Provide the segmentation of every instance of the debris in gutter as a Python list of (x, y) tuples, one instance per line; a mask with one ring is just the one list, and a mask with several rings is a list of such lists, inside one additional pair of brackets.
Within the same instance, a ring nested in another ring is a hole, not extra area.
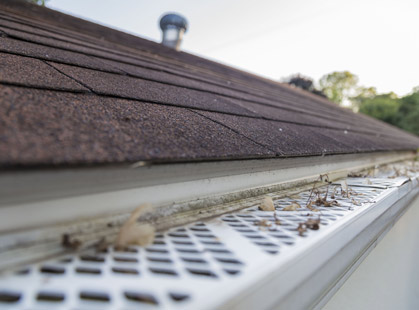
[(124, 250), (127, 246), (132, 245), (146, 246), (150, 244), (154, 241), (155, 229), (153, 225), (147, 224), (141, 224), (137, 222), (140, 216), (151, 211), (152, 209), (152, 205), (147, 203), (140, 206), (135, 210), (134, 210), (129, 218), (123, 225), (120, 230), (117, 238), (115, 244), (115, 248), (118, 250)]
[(340, 182), (342, 193), (344, 196), (344, 193), (348, 193), (348, 185), (346, 181), (347, 180), (344, 180)]
[(107, 249), (108, 243), (106, 237), (102, 237), (94, 246), (94, 248), (95, 248), (97, 252), (103, 252)]
[(307, 231), (307, 229), (304, 223), (299, 223), (297, 230), (300, 236), (302, 236), (305, 234), (303, 233)]
[(320, 227), (320, 217), (317, 219), (313, 219), (311, 218), (307, 220), (304, 224), (306, 225), (306, 227), (312, 230), (318, 230)]
[(258, 221), (255, 222), (256, 227), (257, 226), (264, 227), (271, 227), (272, 223), (265, 219), (262, 220)]
[(306, 205), (306, 209), (307, 208), (312, 211), (315, 212), (319, 212), (319, 210), (311, 205), (313, 205), (313, 202), (311, 201)]
[(314, 218), (307, 219), (307, 221), (298, 224), (297, 230), (300, 236), (303, 236), (307, 229), (315, 230), (319, 230), (320, 228), (320, 216), (316, 219), (312, 219)]
[(280, 219), (278, 217), (275, 211), (274, 215), (275, 225), (281, 225)]
[(273, 201), (271, 197), (268, 196), (264, 198), (260, 206), (259, 207), (260, 210), (265, 211), (275, 211), (275, 209)]
[(356, 201), (353, 197), (351, 201), (352, 203), (352, 204), (357, 206), (361, 206), (361, 203), (357, 201)]
[(62, 237), (61, 245), (65, 248), (73, 250), (77, 250), (82, 244), (82, 242), (76, 238), (72, 238), (69, 234), (65, 233), (67, 234), (63, 234)]
[(292, 204), (283, 208), (282, 211), (297, 211), (297, 209), (301, 208), (301, 205), (296, 202), (293, 202)]

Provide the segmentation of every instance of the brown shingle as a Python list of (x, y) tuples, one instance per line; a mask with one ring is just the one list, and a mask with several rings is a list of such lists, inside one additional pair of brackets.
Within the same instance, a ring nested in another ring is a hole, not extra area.
[(131, 162), (142, 160), (153, 161), (186, 161), (301, 156), (381, 151), (414, 150), (419, 146), (419, 138), (383, 123), (341, 108), (323, 98), (216, 63), (187, 53), (174, 51), (159, 44), (40, 7), (21, 2), (6, 0), (0, 3), (0, 53), (0, 105), (0, 166), (96, 164)]
[(0, 38), (0, 51), (45, 60), (65, 63), (99, 70), (104, 70), (110, 72), (117, 72), (122, 73), (121, 71), (110, 65), (105, 64), (103, 61), (94, 57), (83, 54), (50, 47), (38, 44), (31, 43), (3, 37), (4, 38)]
[(83, 91), (87, 91), (89, 90), (78, 83), (62, 74), (47, 64), (39, 60), (31, 58), (8, 54), (0, 53), (0, 82), (24, 85), (29, 86), (47, 88), (53, 88), (61, 90)]
[(136, 78), (114, 74), (101, 72), (77, 67), (60, 64), (49, 63), (62, 72), (87, 86), (97, 94), (116, 96), (125, 98), (142, 100), (160, 103), (218, 111), (248, 115), (253, 115), (253, 113), (239, 106), (234, 104), (227, 98), (194, 90)]
[(73, 94), (2, 86), (0, 90), (0, 166), (27, 165), (107, 163), (118, 162), (133, 162), (141, 160), (164, 161), (174, 161), (265, 157), (274, 156), (273, 152), (226, 128), (184, 108), (164, 106), (120, 99), (105, 98), (87, 94)]
[(278, 155), (287, 156), (320, 155), (334, 153), (350, 153), (357, 150), (353, 147), (345, 145), (331, 138), (327, 138), (320, 133), (324, 130), (318, 128), (267, 120), (257, 119), (250, 119), (246, 117), (237, 116), (211, 112), (198, 111), (198, 113), (224, 125), (257, 142), (275, 151)]

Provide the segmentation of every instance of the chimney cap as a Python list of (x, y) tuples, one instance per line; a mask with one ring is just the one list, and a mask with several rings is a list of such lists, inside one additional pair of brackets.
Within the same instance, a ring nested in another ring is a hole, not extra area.
[(178, 14), (174, 13), (170, 13), (165, 15), (160, 19), (160, 28), (163, 30), (173, 27), (179, 28), (180, 29), (184, 29), (185, 33), (187, 31), (188, 25), (187, 19)]

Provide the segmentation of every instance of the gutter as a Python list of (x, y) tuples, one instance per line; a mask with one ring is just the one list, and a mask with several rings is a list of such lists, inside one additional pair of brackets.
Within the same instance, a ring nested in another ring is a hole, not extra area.
[[(283, 207), (294, 201), (304, 205), (314, 185), (324, 192), (328, 186), (339, 189), (342, 173), (350, 169), (329, 170), (330, 178), (337, 182), (330, 185), (303, 178), (281, 183), (271, 183), (264, 186), (213, 197), (211, 208), (210, 197), (194, 206), (192, 201), (172, 205), (178, 212), (164, 218), (157, 216), (156, 226), (162, 224), (156, 236), (156, 243), (146, 248), (132, 247), (132, 252), (119, 252), (109, 246), (105, 252), (98, 252), (92, 247), (105, 231), (111, 237), (118, 233), (119, 225), (109, 226), (109, 220), (122, 223), (128, 215), (122, 212), (117, 216), (106, 216), (90, 220), (81, 220), (65, 224), (3, 233), (0, 237), (0, 260), (3, 273), (0, 277), (0, 309), (42, 308), (42, 302), (35, 298), (39, 292), (57, 292), (66, 298), (59, 301), (56, 309), (80, 308), (95, 309), (137, 309), (143, 299), (137, 296), (152, 296), (156, 302), (155, 308), (168, 309), (276, 309), (320, 309), (338, 289), (409, 206), (409, 204), (419, 193), (418, 173), (405, 177), (392, 176), (392, 172), (411, 167), (402, 162), (378, 169), (373, 165), (375, 175), (368, 178), (344, 178), (357, 201), (335, 194), (339, 205), (331, 207), (319, 206), (320, 213), (309, 210), (283, 211)], [(273, 198), (280, 223), (272, 229), (256, 224), (263, 220), (272, 221), (274, 212), (258, 211), (258, 204), (267, 195)], [(63, 231), (83, 238), (89, 246), (78, 251), (68, 251), (60, 245)], [(296, 229), (297, 224), (321, 216), (320, 230), (308, 230), (300, 235)], [(87, 301), (83, 298), (90, 290), (106, 296), (105, 300)], [(138, 270), (140, 277), (113, 271), (116, 267), (126, 271)], [(135, 258), (130, 264), (114, 262), (114, 257)], [(183, 301), (170, 297), (173, 293), (188, 295)], [(360, 167), (363, 163), (342, 161), (348, 167)], [(162, 265), (154, 259), (168, 260), (172, 263)], [(87, 276), (79, 270), (95, 271)], [(164, 206), (158, 206), (156, 212), (164, 211)], [(137, 292), (136, 299), (132, 300), (131, 292)], [(364, 162), (364, 168), (372, 165)], [(152, 217), (144, 220), (153, 221)]]
[[(355, 171), (403, 160), (414, 158), (415, 154), (411, 152), (384, 152), (373, 153), (304, 157), (279, 159), (247, 160), (160, 165), (148, 165), (143, 162), (129, 166), (95, 168), (7, 171), (0, 174), (0, 233), (13, 232), (24, 229), (41, 227), (116, 215), (130, 212), (143, 202), (151, 203), (157, 207), (155, 217), (167, 216), (188, 210), (204, 209), (218, 203), (241, 199), (277, 189), (285, 189), (312, 183), (321, 174), (329, 174), (330, 179), (347, 176), (348, 171)], [(33, 213), (31, 217), (21, 217), (29, 212)], [(181, 205), (180, 209), (175, 205)]]

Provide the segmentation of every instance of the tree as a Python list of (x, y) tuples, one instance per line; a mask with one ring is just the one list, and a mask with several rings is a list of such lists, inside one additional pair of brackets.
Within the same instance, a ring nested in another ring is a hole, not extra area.
[(356, 93), (354, 96), (349, 98), (350, 102), (351, 102), (352, 108), (355, 112), (358, 112), (360, 107), (366, 100), (371, 99), (372, 99), (377, 96), (377, 92), (375, 87), (365, 87), (361, 86), (357, 88)]
[(359, 112), (363, 113), (391, 124), (410, 132), (419, 135), (419, 88), (414, 88), (412, 93), (401, 98), (398, 98), (396, 94), (392, 93), (384, 94), (368, 97), (364, 97), (358, 101), (359, 103)]
[(297, 74), (288, 78), (288, 82), (287, 83), (308, 91), (312, 91), (314, 88), (314, 84), (312, 79), (307, 77), (304, 77), (299, 74)]
[(383, 94), (372, 97), (365, 97), (360, 101), (359, 106), (359, 112), (370, 116), (383, 121), (397, 126), (400, 118), (399, 113), (400, 101), (394, 93), (390, 93), (386, 94)]
[(419, 87), (413, 89), (413, 92), (409, 95), (405, 96), (400, 99), (400, 105), (398, 113), (399, 113), (399, 121), (397, 125), (401, 128), (405, 130), (413, 133), (419, 136)]
[(324, 97), (327, 97), (319, 90), (317, 90), (312, 79), (308, 77), (305, 77), (299, 74), (297, 74), (289, 77), (285, 79), (285, 82), (296, 87), (303, 89), (317, 95)]
[(348, 104), (351, 97), (354, 97), (357, 89), (358, 77), (355, 75), (348, 71), (336, 71), (325, 75), (319, 80), (320, 89), (330, 100), (340, 105), (344, 104)]

